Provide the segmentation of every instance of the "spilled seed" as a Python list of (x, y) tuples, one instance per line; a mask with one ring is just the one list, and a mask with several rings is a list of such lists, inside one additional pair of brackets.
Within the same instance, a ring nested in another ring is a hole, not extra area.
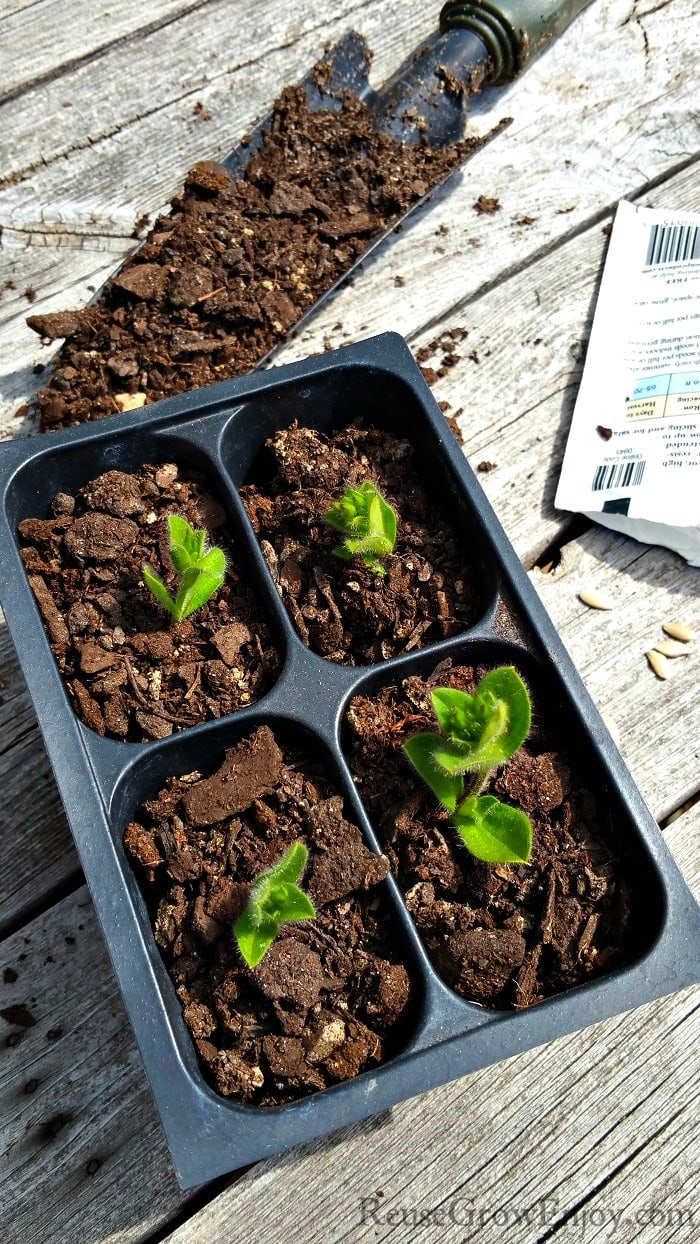
[(578, 594), (580, 601), (591, 608), (602, 610), (610, 610), (615, 607), (615, 603), (608, 598), (599, 596), (596, 592), (588, 589), (583, 589)]
[(691, 628), (684, 624), (669, 622), (664, 622), (662, 625), (664, 632), (672, 638), (684, 642), (690, 642), (696, 638), (696, 632)]
[(662, 654), (653, 649), (645, 654), (651, 668), (659, 680), (664, 680), (668, 678), (670, 669), (667, 658)]
[(690, 645), (673, 639), (658, 642), (654, 646), (654, 650), (669, 658), (674, 658), (684, 656), (688, 656), (693, 650)]

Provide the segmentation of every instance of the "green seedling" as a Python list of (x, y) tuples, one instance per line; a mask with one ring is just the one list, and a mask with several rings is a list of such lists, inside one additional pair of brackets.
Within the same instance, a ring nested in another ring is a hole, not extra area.
[(346, 560), (361, 558), (368, 570), (379, 576), (384, 576), (386, 572), (383, 562), (394, 550), (397, 532), (397, 516), (371, 481), (365, 481), (358, 489), (349, 485), (343, 497), (331, 504), (323, 519), (346, 537), (342, 544), (333, 550), (335, 555)]
[(254, 968), (259, 964), (275, 940), (282, 925), (315, 917), (316, 911), (309, 897), (297, 886), (308, 861), (308, 849), (301, 843), (295, 843), (285, 855), (268, 871), (262, 873), (254, 884), (246, 907), (234, 925), (234, 936), (241, 954), (249, 968)]
[(512, 667), (502, 667), (492, 671), (483, 678), (472, 695), (456, 689), (436, 688), (432, 694), (432, 704), (441, 732), (419, 734), (408, 740), (403, 748), (414, 767), (450, 815), (463, 843), (476, 858), (491, 863), (528, 862), (532, 846), (532, 826), (527, 816), (521, 811), (503, 803), (494, 796), (480, 794), (492, 772), (514, 755), (527, 736), (531, 721), (530, 697), (525, 684)]
[(173, 599), (166, 587), (147, 564), (142, 569), (144, 582), (158, 602), (179, 622), (186, 618), (208, 601), (215, 591), (221, 587), (224, 581), (226, 569), (226, 560), (223, 551), (217, 547), (207, 548), (207, 534), (205, 530), (193, 528), (186, 519), (178, 515), (170, 514), (168, 520), (170, 557), (179, 580), (178, 591)]

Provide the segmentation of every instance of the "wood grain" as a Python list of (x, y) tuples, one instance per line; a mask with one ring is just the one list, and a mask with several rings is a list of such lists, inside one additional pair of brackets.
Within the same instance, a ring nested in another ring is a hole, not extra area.
[(96, 5), (87, 0), (71, 0), (69, 21), (65, 4), (58, 0), (41, 0), (37, 3), (9, 1), (0, 14), (0, 36), (12, 52), (11, 63), (5, 67), (0, 98), (26, 90), (53, 74), (64, 75), (67, 64), (96, 55), (105, 48), (120, 40), (134, 39), (143, 28), (151, 30), (160, 28), (179, 14), (184, 15), (203, 6), (208, 0), (154, 0), (147, 6), (135, 7), (131, 0), (111, 0), (107, 21), (100, 5)]
[(0, 839), (3, 844), (3, 866), (0, 887), (0, 938), (28, 912), (78, 873), (79, 865), (54, 779), (39, 734), (36, 719), (3, 618), (0, 612), (0, 791)]
[[(700, 789), (700, 718), (698, 714), (700, 675), (700, 647), (691, 644), (688, 655), (669, 662), (670, 673), (667, 682), (657, 679), (646, 661), (645, 652), (663, 639), (662, 622), (679, 621), (700, 629), (699, 572), (669, 551), (641, 544), (596, 526), (579, 539), (564, 547), (560, 566), (549, 575), (534, 570), (530, 576), (601, 711), (615, 721), (620, 733), (622, 753), (658, 819), (664, 819)], [(586, 607), (577, 597), (580, 590), (587, 587), (614, 600), (614, 609), (604, 612)]]
[[(32, 1022), (28, 1027), (0, 1018), (1, 1165), (6, 1238), (13, 1241), (27, 1240), (82, 1244), (107, 1238), (121, 1242), (143, 1239), (177, 1211), (186, 1199), (177, 1186), (141, 1063), (124, 1011), (88, 893), (84, 886), (1, 944), (4, 979), (0, 984), (1, 1010), (23, 1004)], [(8, 971), (18, 976), (8, 981)]]

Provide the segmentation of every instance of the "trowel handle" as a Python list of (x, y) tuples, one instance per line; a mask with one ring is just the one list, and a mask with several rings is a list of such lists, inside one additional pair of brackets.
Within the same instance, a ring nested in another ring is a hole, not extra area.
[(479, 37), (488, 50), (492, 66), (487, 77), (488, 84), (493, 85), (509, 82), (555, 39), (592, 0), (447, 0), (440, 13), (440, 33), (458, 29), (467, 30)]

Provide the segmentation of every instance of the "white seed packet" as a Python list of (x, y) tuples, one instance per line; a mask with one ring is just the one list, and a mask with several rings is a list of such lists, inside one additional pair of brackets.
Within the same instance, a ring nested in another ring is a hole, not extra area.
[(579, 511), (606, 526), (644, 542), (665, 546), (681, 554), (693, 566), (700, 566), (700, 214), (637, 207), (623, 199), (618, 205), (584, 368), (555, 499), (556, 508)]

